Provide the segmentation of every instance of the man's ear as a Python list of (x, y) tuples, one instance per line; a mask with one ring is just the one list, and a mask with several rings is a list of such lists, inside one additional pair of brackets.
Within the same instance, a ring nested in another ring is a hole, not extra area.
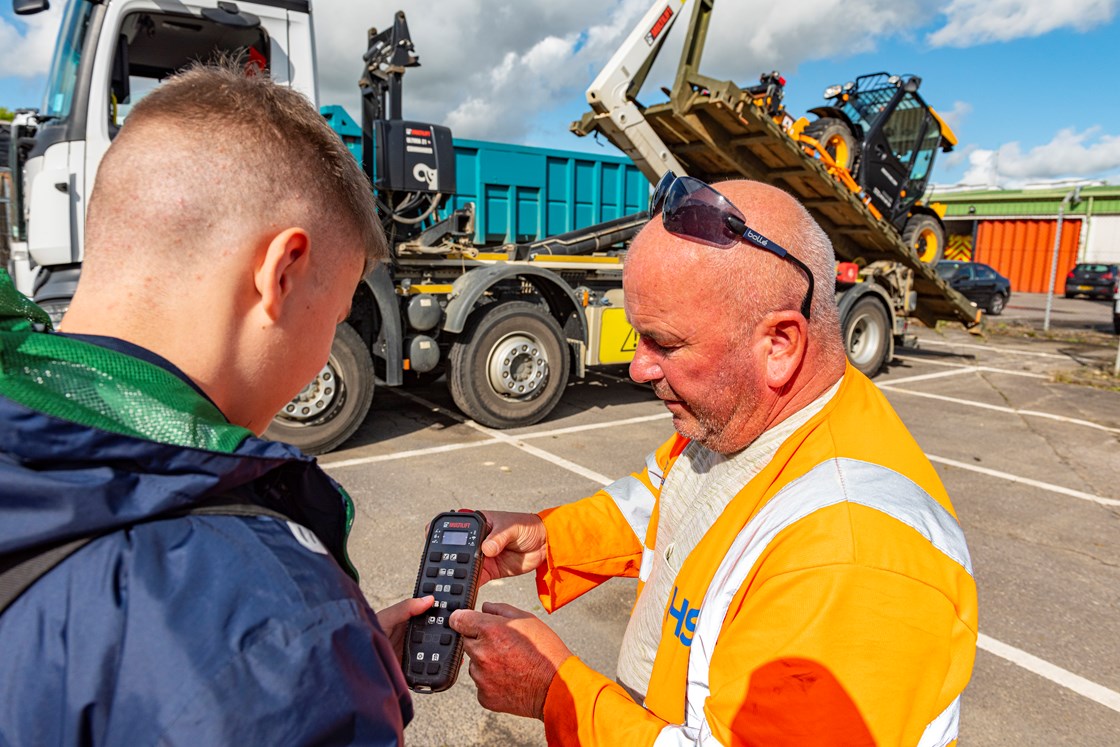
[(800, 368), (805, 357), (807, 349), (808, 323), (800, 313), (790, 310), (773, 312), (765, 316), (761, 323), (764, 336), (766, 353), (765, 374), (767, 386), (775, 390), (779, 390), (785, 387)]
[(296, 284), (310, 280), (310, 240), (306, 230), (294, 226), (276, 234), (260, 251), (258, 263), (253, 277), (262, 310), (272, 321), (278, 319), (284, 306)]

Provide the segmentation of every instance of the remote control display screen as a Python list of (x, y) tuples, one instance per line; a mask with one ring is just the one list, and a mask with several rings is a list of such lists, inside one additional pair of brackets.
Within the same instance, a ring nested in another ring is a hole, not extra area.
[(463, 545), (467, 544), (469, 534), (465, 531), (445, 531), (442, 536), (442, 544), (449, 545)]

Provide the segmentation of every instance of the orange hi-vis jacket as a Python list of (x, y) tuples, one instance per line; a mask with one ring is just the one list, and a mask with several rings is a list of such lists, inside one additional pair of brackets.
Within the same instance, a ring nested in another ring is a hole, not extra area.
[[(618, 747), (636, 745), (952, 745), (958, 736), (960, 696), (971, 676), (977, 637), (977, 599), (968, 551), (948, 496), (931, 464), (881, 393), (867, 378), (849, 366), (834, 398), (782, 444), (770, 463), (742, 488), (682, 564), (667, 608), (644, 704), (635, 703), (622, 687), (572, 656), (560, 667), (546, 698), (544, 718), (549, 744)], [(536, 578), (541, 601), (550, 612), (614, 576), (648, 578), (657, 531), (659, 489), (688, 441), (675, 435), (648, 458), (646, 468), (610, 485), (587, 499), (542, 512), (548, 535), (548, 555)]]

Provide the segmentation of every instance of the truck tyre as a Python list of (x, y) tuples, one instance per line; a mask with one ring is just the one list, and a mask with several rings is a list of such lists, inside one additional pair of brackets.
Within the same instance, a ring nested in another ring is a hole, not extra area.
[(942, 224), (933, 216), (926, 214), (917, 214), (910, 216), (902, 233), (903, 243), (914, 249), (920, 261), (927, 264), (934, 264), (944, 258), (945, 234)]
[(840, 167), (847, 169), (854, 177), (858, 160), (860, 155), (860, 144), (855, 135), (843, 120), (835, 118), (821, 118), (812, 122), (805, 127), (804, 134), (818, 141), (824, 149)]
[(540, 305), (519, 301), (512, 301), (482, 307), (473, 312), (462, 335), (452, 344), (448, 359), (447, 380), (453, 400), (466, 415), (482, 425), (495, 428), (508, 428), (534, 424), (550, 413), (561, 398), (568, 378), (570, 352), (561, 329), (553, 317)]
[(843, 331), (846, 353), (853, 366), (869, 377), (876, 375), (885, 365), (890, 345), (891, 327), (887, 310), (877, 298), (869, 295), (858, 300), (851, 309), (844, 321)]
[(327, 364), (315, 379), (310, 383), (278, 413), (264, 434), (266, 438), (289, 443), (312, 455), (324, 454), (336, 448), (349, 438), (363, 422), (371, 406), (374, 390), (374, 371), (370, 352), (357, 332), (349, 324), (344, 323), (337, 326)]

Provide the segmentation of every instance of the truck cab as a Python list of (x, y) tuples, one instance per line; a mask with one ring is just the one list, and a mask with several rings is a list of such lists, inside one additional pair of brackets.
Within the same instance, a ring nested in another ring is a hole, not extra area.
[[(70, 0), (65, 7), (41, 110), (23, 115), (14, 123), (10, 161), (14, 178), (12, 268), (18, 289), (37, 300), (57, 323), (68, 307), (80, 274), (86, 204), (101, 159), (134, 103), (169, 74), (197, 59), (200, 48), (241, 58), (243, 64), (266, 68), (274, 79), (297, 88), (314, 101), (317, 95), (310, 12), (307, 0), (256, 0), (252, 2), (186, 2), (170, 4), (153, 0)], [(23, 15), (46, 9), (48, 3), (13, 0), (14, 11)]]

